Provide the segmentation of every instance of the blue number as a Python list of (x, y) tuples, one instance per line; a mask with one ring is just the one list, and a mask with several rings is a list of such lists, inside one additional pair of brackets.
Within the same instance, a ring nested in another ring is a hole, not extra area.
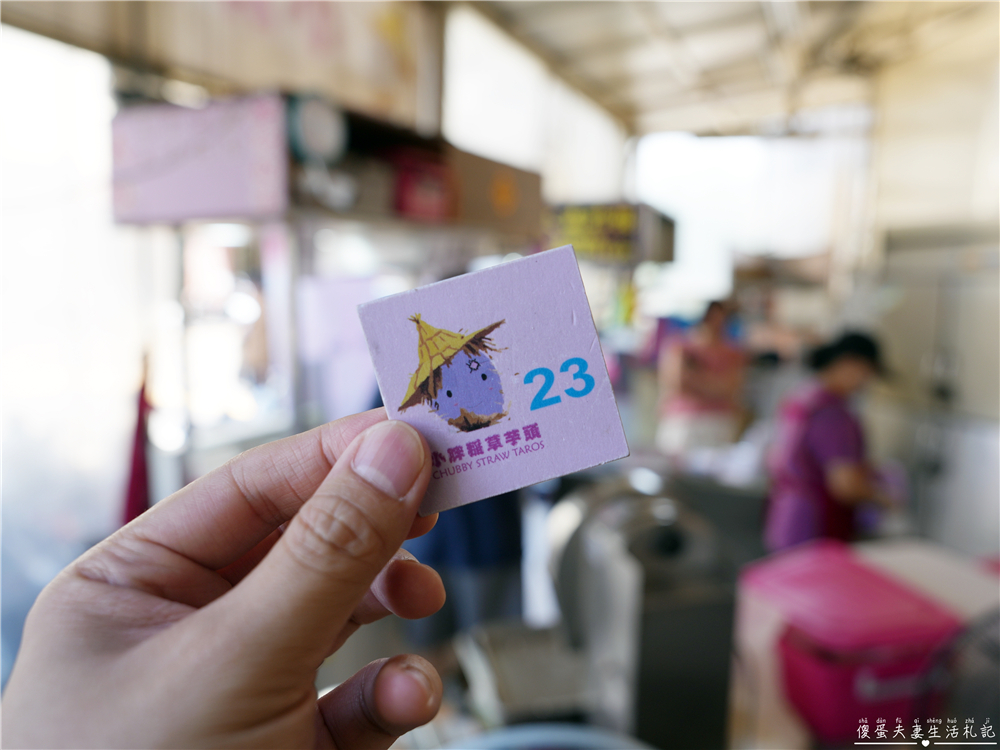
[(591, 392), (595, 386), (595, 381), (593, 377), (587, 373), (588, 365), (587, 361), (581, 358), (572, 358), (565, 361), (560, 368), (560, 372), (565, 373), (574, 365), (577, 367), (577, 372), (573, 375), (573, 380), (581, 380), (584, 384), (582, 388), (565, 390), (566, 395), (576, 398), (583, 397)]
[(524, 379), (524, 384), (529, 384), (534, 381), (537, 376), (541, 375), (544, 378), (542, 386), (533, 399), (531, 403), (530, 410), (535, 410), (560, 403), (562, 399), (558, 396), (545, 398), (554, 383), (554, 374), (549, 368), (537, 368), (527, 373)]

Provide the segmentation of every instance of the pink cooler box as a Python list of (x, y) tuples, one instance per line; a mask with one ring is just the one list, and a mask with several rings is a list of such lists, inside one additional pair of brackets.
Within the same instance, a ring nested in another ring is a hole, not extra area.
[(931, 712), (940, 690), (934, 667), (942, 667), (942, 650), (962, 627), (960, 620), (944, 608), (897, 581), (869, 567), (843, 543), (823, 539), (748, 567), (740, 580), (780, 609), (788, 626), (779, 643), (785, 694), (819, 739), (832, 744), (856, 738), (860, 719), (885, 719), (892, 728), (898, 718), (910, 726), (919, 708)]

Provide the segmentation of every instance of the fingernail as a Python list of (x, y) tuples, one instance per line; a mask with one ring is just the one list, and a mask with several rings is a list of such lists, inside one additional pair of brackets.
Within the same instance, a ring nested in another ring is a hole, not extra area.
[(435, 699), (435, 691), (428, 676), (420, 668), (408, 663), (402, 665), (402, 669), (406, 674), (419, 683), (420, 686), (424, 691), (427, 698), (427, 704), (430, 705)]
[(370, 428), (365, 434), (352, 463), (354, 471), (367, 481), (387, 494), (401, 499), (414, 483), (424, 464), (424, 451), (422, 442), (417, 432), (410, 426), (398, 421), (388, 421)]

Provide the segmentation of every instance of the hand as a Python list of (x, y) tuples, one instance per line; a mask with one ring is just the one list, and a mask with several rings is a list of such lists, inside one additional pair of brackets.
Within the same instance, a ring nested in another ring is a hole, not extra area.
[(422, 659), (408, 655), (374, 662), (317, 702), (315, 671), (358, 627), (392, 613), (409, 618), (428, 616), (443, 605), (444, 589), (436, 573), (399, 548), (404, 539), (429, 531), (437, 517), (415, 517), (430, 477), (429, 449), (420, 434), (401, 422), (386, 422), (381, 408), (251, 450), (160, 503), (78, 559), (46, 587), (28, 616), (20, 652), (3, 699), (4, 747), (257, 747), (386, 748), (401, 734), (435, 717), (443, 690), (437, 673)]

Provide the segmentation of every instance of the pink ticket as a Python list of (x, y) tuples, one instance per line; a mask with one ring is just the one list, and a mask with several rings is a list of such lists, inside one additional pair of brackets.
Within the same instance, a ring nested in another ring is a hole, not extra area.
[(572, 246), (566, 246), (360, 305), (359, 313), (389, 417), (410, 423), (426, 437), (432, 452), (432, 479), (420, 513), (427, 515), (627, 456), (629, 451)]

